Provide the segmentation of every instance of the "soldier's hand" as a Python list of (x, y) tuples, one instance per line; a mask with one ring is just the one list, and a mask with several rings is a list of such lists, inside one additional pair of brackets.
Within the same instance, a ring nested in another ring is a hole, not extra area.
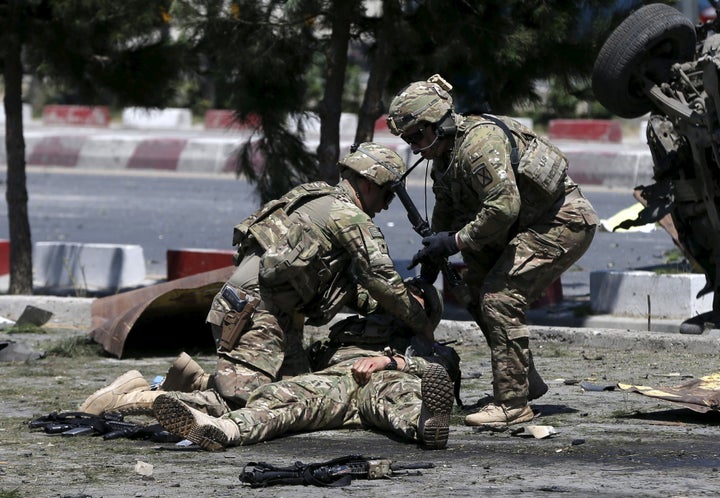
[(413, 268), (419, 263), (427, 261), (433, 262), (450, 256), (460, 251), (456, 241), (454, 232), (441, 232), (424, 237), (421, 241), (425, 247), (416, 253), (413, 257), (409, 269)]
[[(354, 378), (359, 385), (365, 385), (370, 380), (372, 373), (386, 369), (386, 367), (390, 362), (390, 358), (387, 356), (374, 356), (372, 357), (365, 357), (356, 361), (351, 368), (352, 373)], [(404, 368), (405, 364), (403, 359), (399, 357), (395, 357), (398, 365), (397, 368), (400, 369)]]

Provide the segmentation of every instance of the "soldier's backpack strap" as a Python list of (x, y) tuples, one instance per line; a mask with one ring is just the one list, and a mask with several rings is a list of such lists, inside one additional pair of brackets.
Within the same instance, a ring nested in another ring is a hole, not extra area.
[(490, 121), (501, 129), (506, 135), (510, 143), (511, 147), (510, 159), (513, 170), (516, 171), (519, 165), (519, 150), (515, 138), (513, 134), (507, 125), (501, 120), (495, 116), (488, 114), (482, 114), (481, 116), (486, 119)]

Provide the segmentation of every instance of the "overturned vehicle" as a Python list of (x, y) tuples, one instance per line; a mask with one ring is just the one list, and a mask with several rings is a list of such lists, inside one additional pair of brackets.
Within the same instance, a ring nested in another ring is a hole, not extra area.
[[(718, 328), (720, 324), (720, 114), (720, 19), (716, 19), (697, 26), (675, 8), (664, 4), (649, 4), (637, 10), (623, 21), (606, 40), (595, 61), (592, 79), (593, 90), (598, 101), (610, 111), (623, 118), (636, 118), (648, 113), (647, 140), (653, 160), (653, 184), (635, 188), (646, 207), (636, 219), (625, 223), (625, 228), (659, 220), (669, 214), (677, 232), (675, 240), (693, 266), (705, 274), (706, 284), (697, 297), (714, 291), (712, 311), (688, 319), (681, 324), (680, 332), (698, 334), (709, 328)], [(718, 13), (718, 0), (710, 0)]]

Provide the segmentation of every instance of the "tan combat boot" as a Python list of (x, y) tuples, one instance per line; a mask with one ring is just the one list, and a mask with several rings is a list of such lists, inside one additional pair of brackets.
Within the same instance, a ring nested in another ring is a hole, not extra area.
[(235, 422), (227, 418), (220, 418), (212, 417), (191, 407), (169, 394), (161, 392), (153, 404), (154, 415), (165, 430), (173, 434), (188, 440), (209, 451), (218, 451), (228, 446), (239, 445), (241, 441), (240, 430)]
[(208, 383), (210, 375), (205, 372), (202, 367), (187, 354), (182, 352), (174, 361), (168, 371), (165, 378), (160, 387), (164, 391), (169, 391), (192, 392), (198, 390), (202, 391), (208, 388)]
[(469, 426), (478, 426), (503, 427), (530, 421), (534, 418), (534, 414), (528, 403), (522, 403), (515, 406), (503, 404), (490, 403), (477, 412), (469, 415), (465, 417), (465, 424)]
[(157, 395), (156, 391), (150, 391), (150, 386), (139, 371), (131, 370), (120, 376), (109, 385), (95, 392), (78, 407), (79, 411), (96, 415), (101, 415), (106, 412), (118, 412), (124, 414), (152, 414), (152, 403)]

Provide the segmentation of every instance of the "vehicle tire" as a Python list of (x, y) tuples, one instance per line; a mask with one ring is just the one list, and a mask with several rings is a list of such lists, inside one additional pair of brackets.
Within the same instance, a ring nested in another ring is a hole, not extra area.
[(595, 61), (592, 77), (592, 88), (597, 100), (611, 112), (623, 118), (635, 118), (652, 110), (652, 103), (644, 91), (643, 75), (656, 83), (665, 82), (670, 78), (670, 69), (674, 63), (694, 60), (697, 40), (695, 28), (690, 20), (673, 7), (663, 4), (649, 4), (639, 9), (625, 19), (611, 34), (602, 47)]

